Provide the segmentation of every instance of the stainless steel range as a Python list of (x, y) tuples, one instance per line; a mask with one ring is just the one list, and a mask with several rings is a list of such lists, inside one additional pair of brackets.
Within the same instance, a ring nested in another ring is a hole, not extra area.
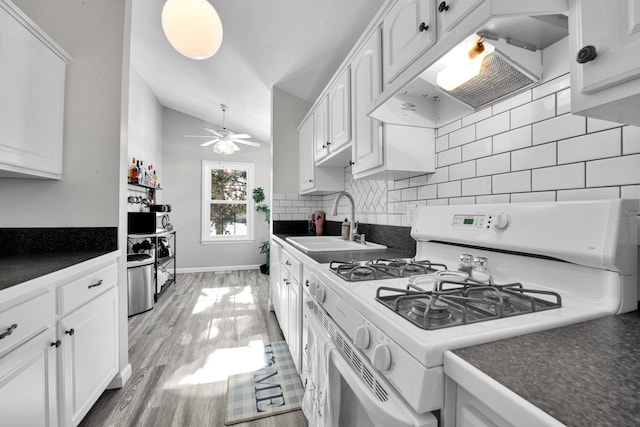
[(320, 265), (309, 277), (309, 297), (304, 305), (331, 338), (343, 363), (364, 384), (375, 404), (363, 405), (372, 413), (370, 425), (436, 425), (431, 412), (442, 408), (444, 392), (443, 355), (445, 351), (584, 321), (608, 315), (635, 310), (638, 304), (637, 252), (638, 239), (638, 200), (616, 200), (603, 201), (420, 207), (410, 233), (418, 243), (414, 259), (334, 262)]

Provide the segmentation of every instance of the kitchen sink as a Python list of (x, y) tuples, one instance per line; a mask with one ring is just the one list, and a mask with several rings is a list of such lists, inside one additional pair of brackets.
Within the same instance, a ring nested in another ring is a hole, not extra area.
[(339, 236), (300, 236), (298, 237), (287, 237), (286, 240), (304, 252), (318, 252), (341, 251), (350, 251), (375, 250), (386, 249), (387, 247), (383, 245), (369, 242), (364, 243), (364, 244), (353, 241), (344, 240)]

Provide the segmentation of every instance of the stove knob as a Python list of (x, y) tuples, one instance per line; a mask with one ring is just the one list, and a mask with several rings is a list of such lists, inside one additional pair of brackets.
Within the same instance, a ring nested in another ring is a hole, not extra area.
[(504, 231), (509, 227), (510, 223), (510, 216), (504, 213), (501, 213), (496, 216), (493, 221), (493, 227), (496, 231), (500, 232)]
[(380, 371), (386, 371), (390, 368), (391, 364), (391, 354), (389, 349), (387, 345), (383, 344), (379, 344), (374, 348), (372, 360), (372, 364), (374, 368)]
[(361, 325), (356, 329), (355, 334), (355, 344), (359, 349), (364, 350), (368, 349), (370, 345), (370, 333), (368, 327)]
[(323, 303), (325, 300), (326, 296), (326, 292), (324, 288), (322, 288), (318, 287), (315, 294), (316, 301), (319, 303)]

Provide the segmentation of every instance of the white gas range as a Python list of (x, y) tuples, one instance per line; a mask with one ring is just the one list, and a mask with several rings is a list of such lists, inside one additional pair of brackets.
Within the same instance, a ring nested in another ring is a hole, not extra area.
[[(316, 315), (355, 374), (366, 384), (382, 411), (372, 415), (373, 425), (433, 425), (430, 412), (442, 408), (444, 392), (443, 355), (445, 351), (579, 322), (612, 314), (636, 310), (638, 302), (637, 249), (638, 200), (617, 200), (603, 201), (422, 207), (418, 210), (411, 234), (417, 242), (416, 261), (431, 261), (432, 272), (423, 270), (424, 266), (403, 265), (404, 260), (360, 262), (344, 267), (342, 263), (320, 264), (308, 282), (310, 296), (304, 307)], [(476, 260), (475, 268), (463, 265), (464, 275), (458, 271), (461, 255), (471, 255), (471, 261)], [(399, 269), (409, 273), (411, 277), (397, 277)]]

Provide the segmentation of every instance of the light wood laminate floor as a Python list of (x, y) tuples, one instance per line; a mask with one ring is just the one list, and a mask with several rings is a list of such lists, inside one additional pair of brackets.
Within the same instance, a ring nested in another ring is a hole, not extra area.
[[(117, 426), (190, 427), (223, 426), (226, 403), (227, 376), (243, 370), (239, 363), (247, 346), (284, 340), (274, 314), (268, 308), (268, 277), (256, 270), (223, 272), (178, 274), (176, 285), (169, 287), (152, 310), (129, 318), (129, 359), (134, 371), (132, 377), (122, 389), (105, 391), (82, 422), (80, 426)], [(308, 426), (301, 410), (236, 425), (242, 427), (290, 427)]]

